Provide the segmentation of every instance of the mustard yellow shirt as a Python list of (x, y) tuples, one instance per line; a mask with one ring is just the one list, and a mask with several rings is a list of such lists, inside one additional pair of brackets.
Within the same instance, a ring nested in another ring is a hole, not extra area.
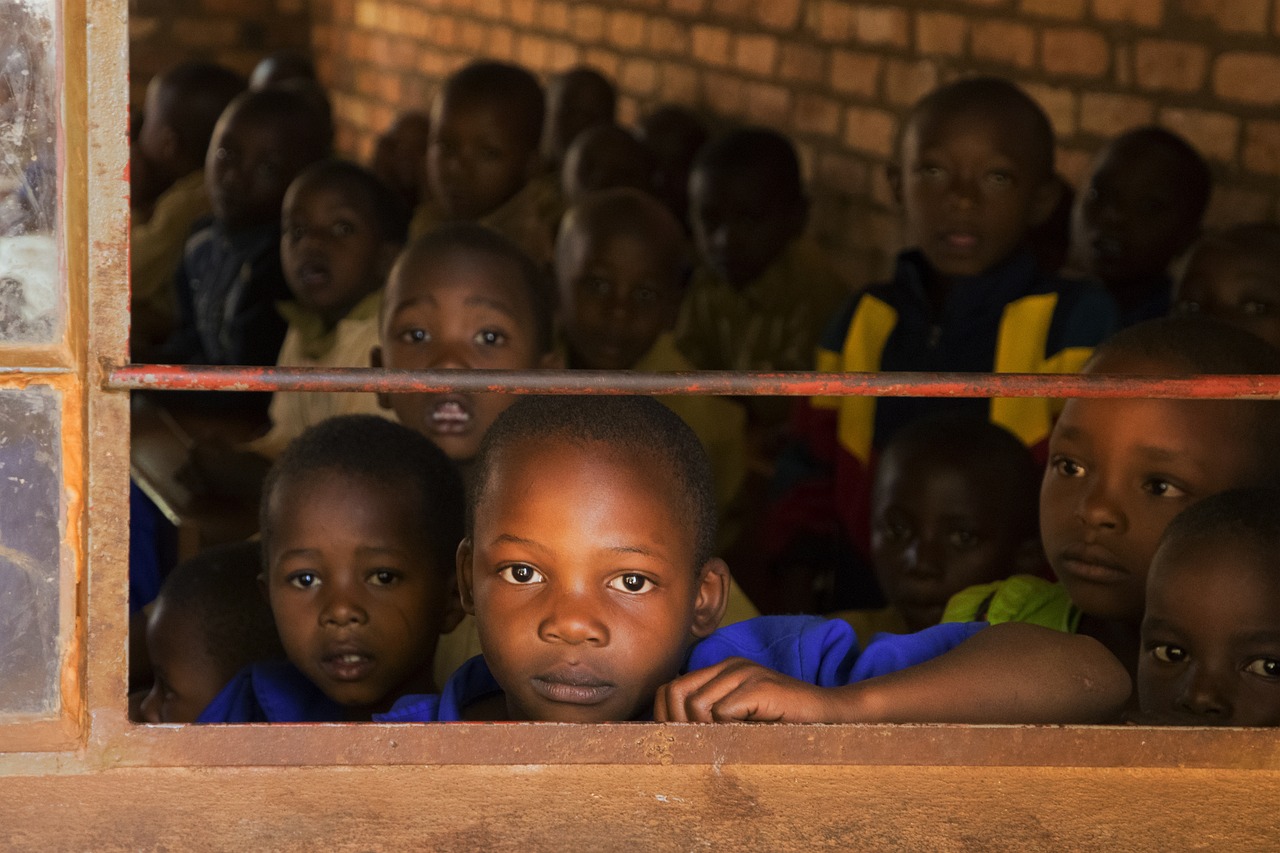
[(203, 170), (198, 170), (179, 179), (158, 197), (152, 216), (147, 222), (132, 224), (130, 238), (132, 337), (137, 344), (159, 343), (166, 339), (176, 324), (176, 303), (173, 287), (174, 275), (181, 261), (185, 242), (196, 220), (210, 213), (210, 204), (205, 188)]
[[(506, 236), (522, 248), (539, 264), (549, 265), (553, 259), (555, 234), (564, 206), (558, 184), (553, 176), (541, 175), (534, 178), (510, 199), (498, 208), (477, 220), (482, 224)], [(429, 197), (415, 211), (409, 227), (409, 239), (416, 239), (448, 220)]]

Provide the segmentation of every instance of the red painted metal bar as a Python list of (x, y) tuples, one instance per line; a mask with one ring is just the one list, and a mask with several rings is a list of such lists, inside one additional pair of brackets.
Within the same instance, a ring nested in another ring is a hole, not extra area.
[(478, 392), (558, 394), (607, 394), (940, 397), (1046, 397), (1230, 399), (1235, 398), (1280, 399), (1280, 375), (1206, 376), (1160, 376), (1049, 374), (915, 373), (722, 372), (642, 373), (627, 371), (546, 370), (522, 371), (458, 370), (414, 371), (362, 368), (205, 367), (133, 364), (106, 368), (105, 388), (116, 390), (335, 391), (409, 393)]

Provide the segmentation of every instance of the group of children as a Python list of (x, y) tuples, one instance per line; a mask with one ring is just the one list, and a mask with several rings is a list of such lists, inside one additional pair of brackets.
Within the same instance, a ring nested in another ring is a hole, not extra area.
[[(1280, 722), (1280, 593), (1267, 554), (1280, 533), (1280, 501), (1273, 492), (1280, 404), (1255, 400), (811, 398), (790, 410), (774, 398), (545, 397), (451, 391), (439, 394), (274, 394), (266, 435), (245, 447), (197, 447), (186, 473), (190, 484), (259, 503), (261, 539), (174, 567), (145, 619), (153, 686), (137, 713), (146, 721), (509, 720), (1104, 722), (1118, 719), (1246, 725)], [(945, 371), (1154, 375), (1280, 373), (1280, 330), (1270, 318), (1279, 229), (1255, 224), (1200, 238), (1211, 182), (1202, 158), (1175, 134), (1149, 127), (1122, 134), (1101, 152), (1069, 216), (1076, 275), (1045, 268), (1044, 224), (1063, 206), (1051, 128), (1040, 107), (1009, 81), (973, 77), (938, 87), (905, 115), (889, 180), (903, 213), (905, 249), (888, 282), (850, 294), (806, 233), (808, 203), (794, 146), (767, 128), (735, 129), (714, 139), (688, 110), (664, 107), (630, 130), (617, 124), (610, 81), (582, 67), (556, 76), (546, 90), (523, 68), (486, 61), (465, 66), (445, 80), (428, 114), (413, 114), (378, 151), (386, 181), (358, 164), (326, 159), (331, 133), (314, 81), (225, 96), (203, 163), (212, 216), (192, 226), (174, 273), (175, 326), (146, 357), (214, 363), (450, 369)], [(147, 103), (161, 126), (173, 71), (156, 79)], [(148, 114), (134, 156), (163, 149)], [(257, 561), (266, 602), (243, 591)], [(219, 571), (236, 593), (200, 592)], [(752, 493), (750, 478), (771, 480), (767, 498)], [(391, 167), (398, 150), (419, 163)], [(1177, 282), (1171, 265), (1191, 248)]]

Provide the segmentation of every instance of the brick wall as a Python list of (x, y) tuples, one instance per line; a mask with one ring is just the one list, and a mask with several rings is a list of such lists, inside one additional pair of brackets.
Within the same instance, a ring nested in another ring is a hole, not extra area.
[(130, 101), (139, 110), (144, 102), (146, 85), (154, 74), (185, 59), (206, 59), (220, 62), (247, 75), (262, 56), (282, 48), (307, 50), (309, 38), (308, 0), (129, 0), (130, 64)]
[[(368, 156), (374, 135), (402, 108), (426, 106), (440, 77), (474, 56), (516, 60), (543, 74), (580, 62), (595, 65), (618, 80), (624, 120), (663, 101), (692, 105), (727, 121), (762, 123), (787, 131), (798, 142), (813, 189), (815, 230), (855, 285), (881, 273), (898, 228), (882, 171), (904, 107), (938, 82), (969, 71), (999, 72), (1020, 81), (1045, 106), (1060, 137), (1060, 169), (1075, 183), (1102, 141), (1127, 126), (1155, 120), (1184, 134), (1208, 156), (1220, 183), (1210, 215), (1212, 224), (1276, 215), (1280, 190), (1280, 80), (1280, 15), (1271, 0), (906, 0), (896, 3), (852, 3), (841, 0), (392, 0), (310, 0), (312, 44), (323, 78), (333, 89), (341, 147), (350, 154)], [(249, 0), (202, 0), (205, 5), (248, 5)]]

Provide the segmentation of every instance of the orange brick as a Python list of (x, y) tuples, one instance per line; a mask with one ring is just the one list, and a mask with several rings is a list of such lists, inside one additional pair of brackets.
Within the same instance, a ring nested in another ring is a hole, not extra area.
[(1216, 63), (1213, 76), (1213, 88), (1216, 95), (1222, 99), (1272, 107), (1276, 102), (1277, 88), (1280, 84), (1280, 57), (1269, 53), (1229, 53), (1220, 56)]
[(798, 132), (826, 136), (835, 136), (840, 131), (841, 105), (837, 100), (810, 93), (803, 93), (796, 96), (794, 118), (790, 125)]
[(505, 15), (505, 10), (503, 0), (472, 0), (473, 11), (482, 17), (490, 19), (500, 19)]
[(744, 84), (740, 78), (721, 73), (705, 72), (704, 77), (704, 98), (713, 111), (726, 116), (734, 116), (740, 114), (744, 100)]
[(1258, 120), (1250, 122), (1246, 127), (1245, 131), (1242, 162), (1245, 168), (1252, 172), (1269, 176), (1280, 176), (1280, 122)]
[(744, 95), (746, 103), (746, 115), (752, 122), (778, 128), (786, 128), (789, 124), (792, 102), (790, 88), (771, 83), (752, 82), (746, 85)]
[(1149, 39), (1138, 42), (1134, 55), (1135, 72), (1138, 86), (1153, 91), (1167, 91), (1190, 92), (1201, 89), (1205, 80), (1207, 64), (1207, 52), (1205, 48), (1193, 43)]
[(1241, 128), (1237, 117), (1225, 113), (1192, 109), (1171, 108), (1160, 111), (1159, 123), (1182, 135), (1206, 157), (1225, 162), (1232, 162), (1236, 158)]
[(775, 72), (778, 52), (778, 43), (776, 38), (767, 35), (741, 34), (734, 38), (732, 52), (734, 65), (741, 70), (762, 77), (772, 77)]
[(927, 55), (960, 56), (964, 52), (966, 38), (968, 34), (968, 23), (962, 16), (949, 13), (918, 12), (915, 20), (916, 49), (918, 53)]
[(984, 20), (973, 23), (971, 50), (975, 59), (1022, 68), (1030, 68), (1035, 62), (1035, 40), (1033, 30), (1028, 26), (1001, 20)]
[(765, 2), (754, 3), (756, 20), (765, 27), (779, 31), (788, 30), (794, 27), (798, 21), (801, 4), (800, 0), (765, 0)]
[(622, 89), (632, 95), (640, 97), (647, 97), (652, 95), (657, 91), (658, 75), (657, 65), (653, 62), (645, 59), (629, 59), (623, 62), (618, 80)]
[(650, 50), (657, 53), (683, 56), (689, 53), (691, 42), (690, 30), (687, 24), (663, 17), (655, 17), (650, 20), (648, 30), (648, 41)]
[(855, 9), (854, 16), (857, 40), (865, 44), (905, 47), (908, 43), (909, 33), (909, 20), (906, 10), (889, 7), (869, 7), (860, 5)]
[(1239, 224), (1269, 220), (1272, 218), (1271, 210), (1274, 199), (1267, 193), (1246, 185), (1242, 186), (1223, 185), (1220, 183), (1215, 185), (1208, 209), (1205, 215), (1205, 224), (1208, 228), (1217, 229)]
[(1219, 29), (1228, 32), (1267, 33), (1268, 0), (1181, 0), (1181, 5), (1190, 17), (1210, 20)]
[(689, 16), (697, 16), (702, 15), (706, 8), (706, 0), (667, 0), (667, 8), (671, 13)]
[(580, 3), (575, 5), (570, 9), (571, 27), (576, 39), (585, 43), (597, 42), (603, 39), (605, 32), (605, 15), (601, 8)]
[(535, 4), (535, 0), (510, 0), (509, 15), (510, 19), (513, 24), (519, 25), (527, 27), (533, 24), (535, 20), (535, 5), (542, 5), (540, 4)]
[(908, 107), (938, 85), (938, 75), (937, 68), (932, 61), (926, 60), (909, 61), (899, 60), (887, 60), (884, 67), (884, 96), (889, 103)]
[(581, 57), (582, 62), (597, 69), (605, 76), (616, 78), (620, 65), (620, 57), (616, 52), (603, 48), (588, 48)]
[(781, 46), (780, 65), (780, 77), (787, 81), (819, 84), (827, 79), (827, 52), (806, 44), (787, 42)]
[(212, 20), (200, 18), (181, 18), (171, 22), (171, 35), (174, 41), (186, 47), (219, 48), (237, 42), (239, 34), (239, 22), (232, 20)]
[(835, 42), (846, 42), (855, 38), (857, 29), (854, 6), (850, 3), (833, 0), (822, 0), (812, 4), (809, 19), (809, 27), (823, 40)]
[(667, 63), (662, 66), (661, 73), (661, 85), (660, 90), (662, 99), (669, 102), (691, 104), (698, 101), (700, 93), (700, 80), (698, 70), (691, 66), (673, 63)]
[(870, 170), (864, 161), (859, 158), (835, 153), (826, 153), (817, 160), (816, 182), (825, 188), (854, 195), (860, 195), (868, 192), (870, 181)]
[(487, 42), (488, 46), (488, 52), (495, 56), (511, 56), (514, 50), (515, 32), (513, 28), (506, 26), (496, 26), (491, 28)]
[(1080, 20), (1084, 17), (1085, 5), (1085, 0), (1020, 0), (1018, 6), (1020, 13), (1032, 15), (1053, 18), (1061, 20)]
[(1041, 65), (1046, 72), (1056, 75), (1087, 77), (1102, 77), (1109, 71), (1110, 51), (1106, 38), (1094, 31), (1082, 28), (1051, 28), (1043, 31), (1041, 49)]
[(846, 145), (853, 149), (884, 158), (891, 156), (895, 140), (897, 120), (895, 114), (884, 110), (854, 106), (845, 110), (845, 129), (843, 138)]
[(1150, 27), (1159, 27), (1163, 21), (1165, 12), (1165, 0), (1092, 0), (1093, 15), (1101, 21), (1129, 23)]
[(1084, 132), (1104, 137), (1111, 137), (1132, 126), (1150, 123), (1154, 116), (1154, 105), (1149, 101), (1137, 96), (1112, 93), (1085, 93), (1081, 95), (1080, 128)]
[(1075, 148), (1060, 148), (1055, 157), (1055, 169), (1072, 187), (1082, 187), (1091, 170), (1092, 164), (1095, 155), (1094, 151)]
[(1037, 84), (1024, 84), (1025, 91), (1038, 103), (1048, 116), (1056, 134), (1060, 136), (1068, 136), (1075, 133), (1077, 124), (1077, 98), (1073, 89)]
[(877, 93), (880, 73), (881, 59), (874, 55), (837, 51), (832, 54), (831, 87), (837, 92), (871, 97)]
[(609, 40), (613, 46), (625, 50), (633, 50), (643, 45), (645, 40), (645, 19), (643, 15), (631, 12), (614, 12), (609, 16), (607, 30)]
[(728, 63), (731, 38), (730, 32), (727, 28), (699, 25), (693, 28), (692, 32), (694, 57), (701, 62), (717, 66), (722, 66)]
[(543, 29), (556, 34), (571, 32), (571, 15), (570, 4), (563, 2), (543, 2), (539, 4), (538, 17), (538, 23)]

